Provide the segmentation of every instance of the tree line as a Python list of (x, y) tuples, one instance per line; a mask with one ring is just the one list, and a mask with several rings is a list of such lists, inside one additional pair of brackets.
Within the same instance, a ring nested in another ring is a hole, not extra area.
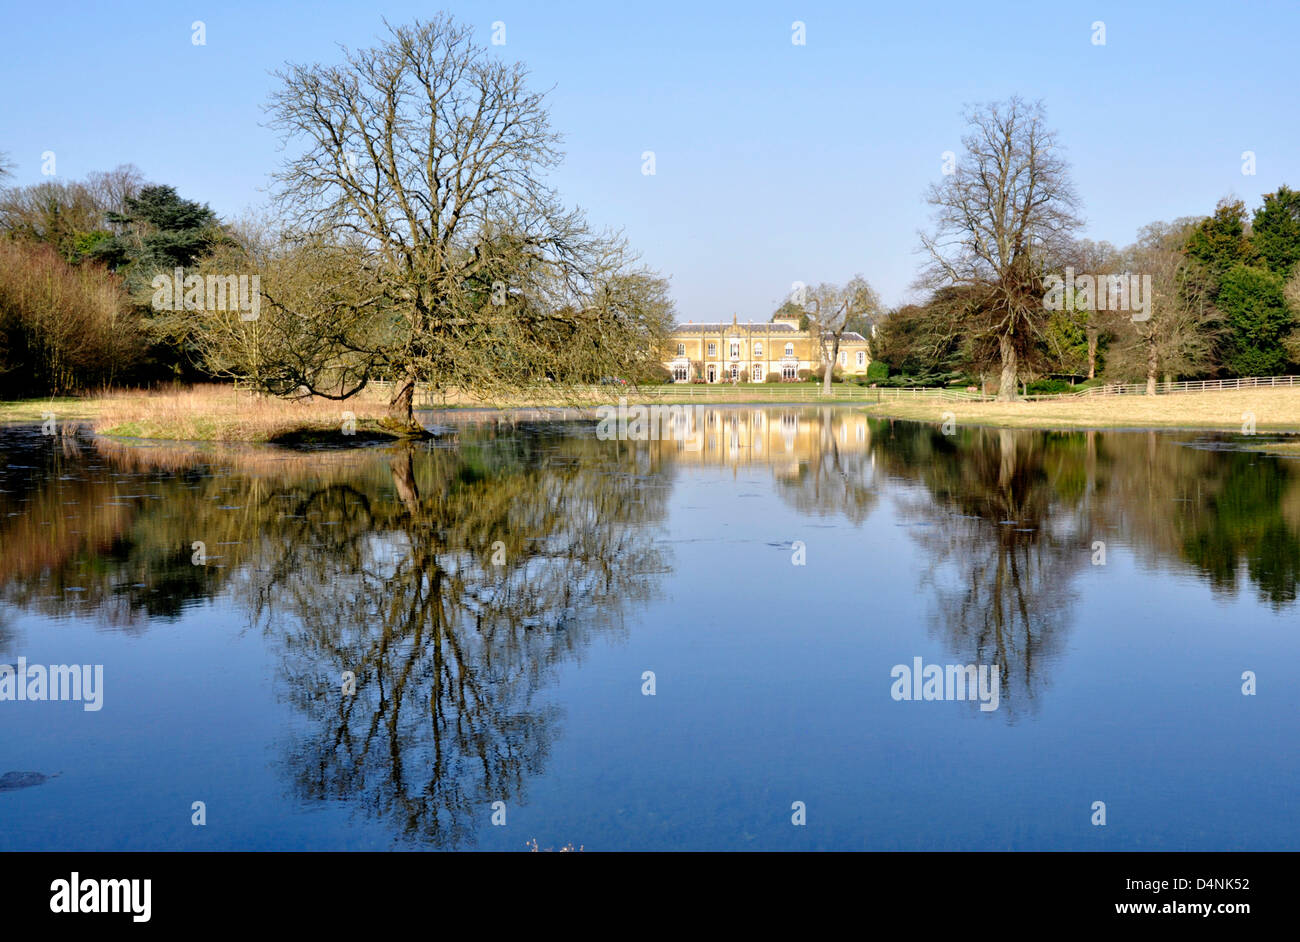
[[(392, 383), (391, 425), (418, 434), (411, 410), (417, 384), (505, 395), (545, 383), (588, 383), (613, 374), (637, 380), (661, 377), (660, 352), (676, 317), (667, 280), (642, 265), (619, 232), (595, 229), (580, 210), (566, 206), (547, 179), (562, 157), (544, 94), (532, 89), (525, 67), (494, 57), (449, 16), (390, 29), (376, 46), (342, 53), (340, 63), (286, 65), (267, 110), (289, 156), (274, 177), (273, 202), (262, 217), (233, 221), (126, 166), (73, 181), (0, 189), (0, 395), (27, 396), (171, 379), (240, 378), (273, 395), (347, 399), (378, 379)], [(976, 383), (1006, 399), (1050, 383), (1140, 381), (1283, 373), (1300, 365), (1300, 194), (1282, 185), (1251, 212), (1240, 200), (1224, 199), (1212, 215), (1150, 224), (1125, 248), (1081, 238), (1080, 202), (1042, 105), (1013, 98), (971, 108), (961, 159), (925, 196), (935, 215), (920, 241), (926, 261), (915, 285), (922, 300), (883, 314), (866, 279), (806, 289), (794, 306), (821, 341), (822, 379), (829, 385), (841, 338), (853, 330), (871, 339), (873, 380), (899, 384)]]
[[(565, 206), (546, 178), (562, 157), (543, 94), (531, 89), (523, 65), (502, 62), (472, 41), (470, 29), (441, 14), (431, 21), (395, 27), (374, 47), (344, 53), (341, 64), (286, 65), (267, 109), (291, 156), (274, 176), (273, 204), (264, 217), (231, 224), (167, 186), (146, 184), (132, 167), (73, 183), (45, 183), (0, 193), (0, 227), (6, 251), (31, 263), (0, 274), (0, 389), (13, 396), (65, 391), (168, 374), (239, 377), (272, 394), (347, 399), (378, 379), (393, 382), (392, 426), (418, 434), (411, 407), (417, 382), (497, 395), (543, 383), (593, 382), (605, 375), (648, 376), (659, 370), (658, 352), (675, 318), (666, 279), (642, 265), (619, 232), (593, 228), (582, 212)], [(215, 301), (212, 288), (256, 278), (257, 312)]]
[(950, 175), (930, 188), (926, 198), (934, 210), (934, 226), (920, 236), (927, 263), (916, 284), (924, 300), (897, 308), (874, 324), (871, 338), (877, 378), (902, 385), (979, 384), (1006, 400), (1031, 389), (1067, 388), (1074, 382), (1144, 382), (1153, 394), (1160, 380), (1283, 374), (1300, 365), (1300, 193), (1282, 185), (1250, 212), (1240, 199), (1224, 198), (1211, 215), (1150, 223), (1125, 248), (1080, 238), (1079, 201), (1042, 105), (1014, 98), (968, 111), (963, 157)]

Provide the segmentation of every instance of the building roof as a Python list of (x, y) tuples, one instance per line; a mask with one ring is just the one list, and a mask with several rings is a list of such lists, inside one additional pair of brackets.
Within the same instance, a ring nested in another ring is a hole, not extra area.
[(749, 323), (745, 324), (718, 322), (676, 324), (672, 332), (721, 331), (733, 329), (764, 333), (784, 333), (788, 332), (797, 333), (797, 329), (793, 325), (782, 323)]
[[(754, 333), (767, 333), (796, 334), (805, 333), (786, 323), (756, 323), (740, 324), (719, 322), (675, 324), (672, 334), (682, 334), (698, 332), (724, 332), (734, 329)], [(841, 335), (841, 341), (865, 343), (867, 339), (857, 332), (846, 332)]]

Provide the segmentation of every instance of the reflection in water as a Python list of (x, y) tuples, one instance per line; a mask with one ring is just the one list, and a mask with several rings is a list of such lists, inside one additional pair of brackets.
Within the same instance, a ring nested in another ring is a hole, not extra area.
[[(542, 773), (562, 721), (552, 686), (561, 665), (578, 660), (595, 638), (620, 634), (626, 618), (663, 592), (674, 573), (657, 529), (665, 522), (673, 480), (697, 466), (770, 471), (774, 496), (802, 515), (843, 519), (875, 541), (896, 539), (870, 526), (883, 499), (896, 507), (924, 561), (916, 589), (952, 662), (999, 665), (1003, 715), (1029, 715), (1043, 698), (1069, 631), (1086, 622), (1074, 586), (1093, 561), (1096, 541), (1127, 548), (1145, 567), (1195, 574), (1224, 595), (1248, 586), (1275, 610), (1294, 605), (1300, 570), (1300, 462), (1211, 446), (1192, 435), (963, 429), (950, 437), (929, 426), (878, 421), (851, 407), (702, 409), (699, 450), (682, 441), (600, 441), (585, 422), (462, 425), (458, 442), (435, 446), (337, 451), (130, 446), (101, 439), (41, 436), (37, 428), (0, 429), (0, 657), (19, 653), (14, 613), (93, 616), (99, 626), (138, 633), (211, 599), (234, 605), (276, 652), (278, 691), (303, 719), (281, 746), (283, 772), (301, 802), (344, 799), (384, 822), (402, 839), (444, 847), (468, 845), (492, 801), (523, 802), (529, 779)], [(842, 559), (845, 585), (872, 579), (853, 559)], [(194, 565), (195, 543), (202, 542), (207, 565)]]
[[(26, 471), (34, 492), (15, 497), (6, 486), (6, 501), (26, 508), (4, 519), (5, 600), (49, 612), (94, 612), (111, 623), (147, 624), (132, 613), (168, 618), (196, 600), (229, 592), (278, 648), (285, 694), (310, 722), (312, 732), (290, 746), (284, 759), (297, 792), (305, 800), (348, 798), (391, 820), (398, 834), (446, 847), (472, 839), (471, 818), (493, 801), (522, 801), (525, 780), (542, 770), (559, 714), (537, 696), (558, 663), (579, 655), (596, 632), (619, 632), (626, 606), (646, 600), (667, 563), (646, 525), (662, 518), (668, 482), (643, 448), (544, 428), (522, 428), (508, 435), (480, 432), (452, 448), (303, 453), (252, 450), (209, 458), (184, 448), (132, 448), (105, 441), (75, 442), (55, 452), (37, 438), (12, 439), (11, 467)], [(59, 539), (41, 544), (32, 534), (51, 515), (78, 521), (53, 525)], [(207, 565), (194, 565), (191, 548), (197, 538), (207, 546)], [(76, 517), (56, 512), (67, 505), (81, 508)]]
[(998, 665), (1004, 709), (1008, 717), (1033, 708), (1038, 686), (1047, 680), (1045, 668), (1061, 651), (1072, 602), (1071, 580), (1090, 559), (1080, 508), (1058, 479), (1069, 444), (1054, 436), (1006, 430), (967, 429), (956, 442), (933, 428), (898, 426), (882, 442), (882, 466), (909, 481), (919, 476), (926, 489), (905, 500), (907, 518), (919, 524), (915, 536), (926, 550), (928, 565), (920, 583), (934, 594), (933, 625), (958, 663)]

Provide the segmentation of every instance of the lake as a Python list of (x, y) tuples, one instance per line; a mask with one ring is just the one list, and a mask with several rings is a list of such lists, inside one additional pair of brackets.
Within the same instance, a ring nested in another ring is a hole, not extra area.
[[(872, 419), (856, 406), (701, 408), (693, 440), (607, 440), (593, 420), (438, 415), (450, 434), (414, 446), (302, 450), (123, 442), (16, 425), (0, 429), (0, 659), (31, 697), (0, 696), (0, 772), (38, 773), (0, 783), (0, 850), (539, 849), (1140, 850), (1300, 849), (1294, 794), (1300, 766), (1300, 461), (1255, 453), (1256, 439), (1190, 432), (957, 430)], [(80, 702), (16, 676), (20, 657), (30, 667), (88, 666)]]

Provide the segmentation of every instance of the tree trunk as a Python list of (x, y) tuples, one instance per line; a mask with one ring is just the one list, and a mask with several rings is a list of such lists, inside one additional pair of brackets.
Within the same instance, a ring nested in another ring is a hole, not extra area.
[(998, 486), (1000, 490), (1005, 491), (1011, 484), (1014, 478), (1017, 464), (1016, 456), (1017, 452), (1017, 441), (1015, 432), (1003, 428), (999, 433), (999, 473)]
[(1098, 346), (1098, 332), (1095, 328), (1089, 327), (1087, 331), (1088, 355), (1088, 374), (1087, 378), (1091, 380), (1095, 379), (1096, 369), (1096, 358)]
[(1154, 338), (1148, 342), (1147, 371), (1147, 385), (1146, 394), (1152, 396), (1156, 395), (1156, 390), (1158, 371), (1158, 356)]
[(410, 515), (414, 518), (420, 516), (420, 497), (414, 474), (412, 457), (408, 443), (404, 454), (396, 455), (389, 461), (395, 488), (400, 499)]
[(1018, 363), (1014, 344), (1010, 337), (1003, 335), (999, 341), (1001, 360), (1001, 371), (997, 401), (1014, 401), (1018, 399), (1016, 387)]
[(832, 395), (832, 379), (834, 367), (838, 355), (839, 339), (838, 334), (834, 339), (829, 362), (824, 362), (823, 395), (828, 396)]
[(422, 436), (427, 434), (423, 427), (413, 418), (413, 401), (416, 379), (413, 373), (408, 372), (398, 380), (388, 408), (388, 414), (383, 424), (394, 431), (413, 436)]

